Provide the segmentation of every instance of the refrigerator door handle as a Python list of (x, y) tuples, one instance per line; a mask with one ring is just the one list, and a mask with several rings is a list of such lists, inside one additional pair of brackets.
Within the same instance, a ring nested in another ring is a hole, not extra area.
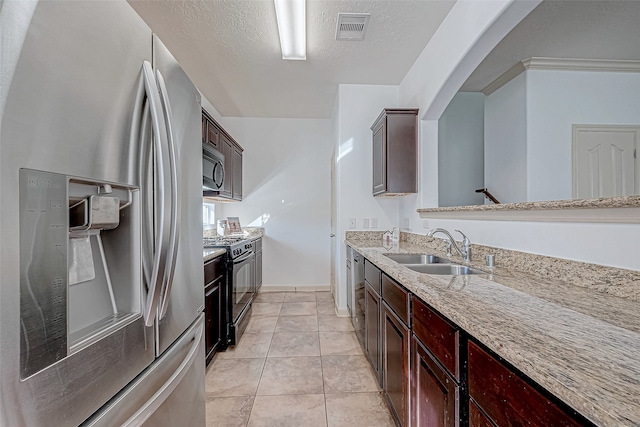
[(194, 336), (191, 348), (186, 356), (176, 370), (171, 376), (146, 403), (143, 404), (127, 421), (122, 424), (123, 427), (141, 426), (164, 402), (171, 394), (184, 377), (189, 369), (199, 358), (199, 344), (203, 335), (204, 326), (200, 325)]
[(160, 93), (160, 98), (162, 102), (168, 138), (169, 164), (171, 183), (171, 216), (169, 236), (168, 270), (161, 294), (162, 301), (159, 306), (158, 319), (162, 319), (167, 312), (176, 264), (177, 250), (179, 239), (178, 225), (180, 221), (178, 182), (179, 173), (178, 168), (177, 154), (173, 126), (173, 116), (166, 86), (162, 75), (160, 71), (156, 71), (156, 76)]
[[(166, 189), (171, 186), (170, 178), (165, 170), (169, 156), (165, 122), (158, 88), (151, 65), (148, 61), (144, 61), (142, 71), (152, 125), (153, 133), (152, 139), (154, 144), (156, 160), (155, 165), (156, 188), (154, 192), (158, 198), (156, 213), (155, 236), (155, 247), (153, 251), (153, 257), (151, 276), (146, 278), (148, 287), (147, 301), (144, 310), (144, 317), (146, 326), (153, 326), (160, 297), (160, 289), (163, 283), (166, 273), (169, 238), (167, 231), (167, 206)], [(141, 168), (141, 183), (145, 183), (148, 176), (147, 168)], [(144, 146), (147, 142), (143, 140), (141, 154), (141, 164), (144, 164)], [(149, 231), (149, 226), (142, 229)]]

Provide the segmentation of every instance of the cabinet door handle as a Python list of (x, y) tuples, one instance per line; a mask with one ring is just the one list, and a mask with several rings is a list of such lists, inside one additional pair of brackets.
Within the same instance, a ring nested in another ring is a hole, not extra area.
[(332, 233), (331, 232), (330, 237), (334, 238), (332, 237), (335, 237), (335, 235), (336, 234)]

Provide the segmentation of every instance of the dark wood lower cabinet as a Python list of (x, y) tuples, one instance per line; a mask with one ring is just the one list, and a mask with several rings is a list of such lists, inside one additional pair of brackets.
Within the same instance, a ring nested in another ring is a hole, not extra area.
[(206, 359), (206, 364), (209, 364), (219, 347), (222, 339), (221, 328), (222, 324), (219, 314), (222, 310), (221, 288), (219, 284), (213, 284), (205, 289), (205, 337)]
[(226, 282), (226, 274), (224, 257), (219, 257), (204, 263), (204, 271), (205, 317), (205, 345), (206, 365), (210, 363), (217, 351), (222, 349), (227, 346), (223, 339), (226, 335), (223, 329), (225, 327), (224, 316), (224, 297), (223, 293)]
[(469, 400), (469, 427), (496, 427), (491, 421), (478, 407), (473, 400)]
[(380, 301), (380, 297), (370, 284), (365, 281), (365, 349), (367, 356), (377, 375), (378, 382), (382, 387), (382, 360), (380, 352), (380, 316), (381, 310)]
[(577, 414), (569, 414), (557, 404), (537, 390), (514, 371), (487, 352), (474, 342), (469, 341), (468, 348), (468, 375), (469, 395), (488, 417), (498, 426), (518, 426), (523, 425), (535, 427), (560, 426), (566, 426), (577, 427), (591, 424), (585, 424), (586, 420), (578, 420), (573, 417)]
[(413, 295), (403, 286), (367, 260), (364, 267), (364, 295), (357, 300), (364, 300), (365, 352), (378, 376), (386, 400), (397, 424), (401, 427), (456, 427), (460, 426), (479, 427), (557, 427), (596, 427), (591, 422), (481, 344), (450, 320)]
[(400, 426), (408, 426), (410, 363), (410, 332), (408, 328), (383, 300), (382, 305), (382, 318), (381, 322), (382, 334), (383, 380), (383, 391), (393, 414)]
[(435, 360), (419, 339), (414, 335), (412, 339), (412, 388), (411, 395), (413, 399), (412, 408), (412, 426), (443, 427), (456, 427), (460, 425), (459, 405), (460, 401), (460, 388), (456, 382)]

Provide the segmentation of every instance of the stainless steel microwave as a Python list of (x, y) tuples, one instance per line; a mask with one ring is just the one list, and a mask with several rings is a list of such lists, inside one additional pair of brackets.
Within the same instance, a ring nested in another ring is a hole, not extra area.
[(202, 150), (203, 192), (218, 192), (223, 187), (225, 174), (224, 167), (224, 155), (208, 144), (202, 143)]

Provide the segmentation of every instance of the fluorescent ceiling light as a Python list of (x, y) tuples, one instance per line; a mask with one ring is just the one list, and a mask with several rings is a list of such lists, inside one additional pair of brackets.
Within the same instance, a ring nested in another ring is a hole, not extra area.
[(279, 34), (282, 54), (282, 59), (295, 60), (306, 60), (306, 5), (305, 0), (274, 0)]

